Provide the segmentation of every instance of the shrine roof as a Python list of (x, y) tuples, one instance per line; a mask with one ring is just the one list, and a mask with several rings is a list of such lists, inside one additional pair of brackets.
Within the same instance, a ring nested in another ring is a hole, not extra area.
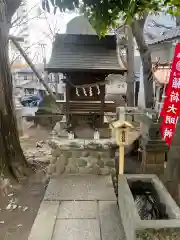
[(91, 35), (69, 34), (57, 34), (54, 41), (53, 46), (51, 57), (46, 69), (49, 72), (70, 72), (74, 71), (78, 72), (89, 71), (100, 72), (100, 71), (108, 73), (120, 73), (128, 70), (125, 67), (122, 62), (119, 63), (116, 50), (116, 36), (112, 35), (108, 35), (103, 38), (100, 38), (96, 35)]

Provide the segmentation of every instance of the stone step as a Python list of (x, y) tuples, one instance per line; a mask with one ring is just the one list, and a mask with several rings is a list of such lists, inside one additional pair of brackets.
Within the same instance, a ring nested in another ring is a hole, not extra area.
[(58, 178), (51, 179), (47, 189), (45, 195), (44, 199), (52, 201), (52, 200), (63, 201), (70, 201), (74, 200), (76, 201), (80, 200), (89, 201), (116, 201), (116, 197), (114, 191), (113, 184), (111, 178), (111, 176), (107, 176), (85, 175), (72, 175), (68, 174), (70, 175), (63, 175)]

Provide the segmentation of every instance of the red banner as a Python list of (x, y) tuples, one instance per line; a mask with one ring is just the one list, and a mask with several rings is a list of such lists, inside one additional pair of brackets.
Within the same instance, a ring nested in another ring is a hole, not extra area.
[(168, 84), (166, 91), (166, 96), (163, 107), (160, 114), (163, 119), (160, 129), (163, 138), (169, 146), (170, 146), (176, 127), (177, 120), (180, 113), (180, 62), (180, 43), (178, 44), (177, 44), (175, 49), (174, 58), (172, 64), (170, 76)]

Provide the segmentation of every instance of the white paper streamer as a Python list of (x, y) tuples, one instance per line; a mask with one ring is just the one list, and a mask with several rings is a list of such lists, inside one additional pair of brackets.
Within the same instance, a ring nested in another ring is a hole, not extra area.
[(92, 87), (90, 87), (89, 90), (89, 95), (92, 96), (93, 96), (92, 91)]
[(86, 97), (87, 95), (87, 93), (85, 88), (83, 88), (83, 92)]
[(99, 130), (98, 132), (97, 129), (94, 133), (94, 140), (99, 140), (100, 138)]
[(80, 96), (78, 88), (76, 88), (76, 95), (79, 96)]
[(98, 84), (97, 86), (97, 93), (99, 96), (100, 93), (100, 89)]

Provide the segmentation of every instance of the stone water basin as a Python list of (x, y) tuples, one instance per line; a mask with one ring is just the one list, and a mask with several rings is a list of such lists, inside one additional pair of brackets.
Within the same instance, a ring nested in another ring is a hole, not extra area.
[[(180, 210), (162, 183), (156, 175), (138, 174), (133, 174), (131, 175), (119, 175), (118, 180), (118, 201), (120, 213), (126, 237), (126, 240), (170, 240), (168, 239), (176, 240), (180, 240)], [(158, 204), (157, 205), (161, 214), (155, 219), (142, 219), (138, 210), (136, 202), (135, 202), (133, 186), (137, 186), (137, 182), (141, 183), (142, 187), (144, 185), (150, 186), (154, 193), (154, 198)]]

